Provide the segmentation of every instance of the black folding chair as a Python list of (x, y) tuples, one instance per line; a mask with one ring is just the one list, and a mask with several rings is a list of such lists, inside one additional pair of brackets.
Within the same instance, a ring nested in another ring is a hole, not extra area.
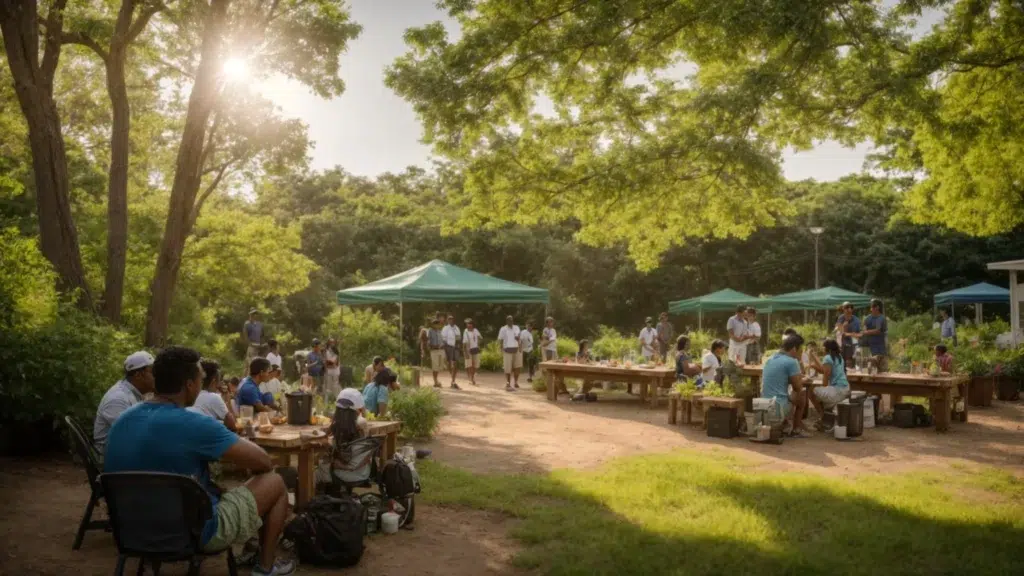
[(73, 545), (73, 550), (78, 550), (82, 543), (86, 530), (110, 530), (110, 523), (106, 520), (92, 520), (92, 515), (96, 506), (103, 497), (102, 487), (98, 479), (100, 472), (99, 455), (91, 441), (76, 420), (70, 416), (66, 416), (65, 421), (69, 428), (72, 444), (76, 454), (84, 463), (91, 492), (91, 496), (80, 524)]
[[(377, 478), (377, 457), (384, 440), (382, 437), (366, 437), (343, 444), (334, 448), (331, 455), (331, 482), (330, 495), (339, 496), (343, 493), (351, 495), (355, 488), (368, 488), (372, 487)], [(369, 466), (365, 466), (369, 458)]]
[(207, 558), (226, 552), (229, 576), (237, 576), (237, 567), (232, 548), (210, 552), (203, 551), (201, 539), (204, 525), (212, 516), (210, 496), (196, 480), (188, 476), (154, 472), (119, 472), (102, 474), (100, 478), (109, 510), (115, 540), (119, 553), (115, 576), (123, 575), (127, 558), (139, 558), (138, 574), (142, 574), (147, 563), (151, 565), (154, 575), (158, 575), (162, 563), (189, 562), (188, 576), (198, 576), (201, 564)]

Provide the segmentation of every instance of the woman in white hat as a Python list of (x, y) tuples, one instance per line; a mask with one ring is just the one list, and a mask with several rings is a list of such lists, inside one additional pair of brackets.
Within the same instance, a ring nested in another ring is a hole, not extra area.
[(316, 472), (316, 482), (326, 484), (331, 483), (331, 470), (343, 482), (352, 482), (364, 479), (369, 477), (372, 453), (354, 463), (344, 457), (347, 451), (343, 449), (344, 445), (367, 436), (368, 423), (364, 416), (365, 410), (363, 397), (360, 391), (354, 388), (347, 388), (342, 390), (337, 399), (335, 412), (331, 423), (324, 431), (334, 436), (334, 449), (330, 460), (321, 463)]

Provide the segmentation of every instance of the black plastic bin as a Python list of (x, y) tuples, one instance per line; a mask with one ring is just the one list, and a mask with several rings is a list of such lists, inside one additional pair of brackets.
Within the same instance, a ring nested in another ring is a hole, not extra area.
[(289, 425), (309, 425), (311, 422), (313, 397), (311, 394), (300, 392), (290, 392), (286, 394), (286, 399), (288, 411), (287, 416), (287, 421)]
[(738, 434), (738, 424), (737, 413), (735, 409), (712, 406), (707, 413), (707, 436), (721, 438), (735, 438)]
[(846, 434), (847, 438), (861, 436), (863, 433), (863, 400), (844, 400), (837, 405), (837, 426), (846, 426)]

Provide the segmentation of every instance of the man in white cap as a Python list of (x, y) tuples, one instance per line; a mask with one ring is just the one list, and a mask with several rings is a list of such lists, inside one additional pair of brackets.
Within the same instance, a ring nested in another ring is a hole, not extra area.
[(154, 362), (154, 357), (146, 351), (139, 351), (127, 357), (124, 363), (125, 376), (108, 390), (104, 395), (98, 407), (94, 423), (93, 437), (95, 446), (99, 453), (103, 454), (110, 428), (121, 414), (131, 407), (142, 402), (145, 395), (154, 392), (154, 377), (152, 369)]

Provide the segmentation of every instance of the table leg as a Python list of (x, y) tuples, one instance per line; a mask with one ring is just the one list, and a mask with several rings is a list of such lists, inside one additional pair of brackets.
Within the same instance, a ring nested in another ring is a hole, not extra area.
[(315, 475), (314, 468), (315, 464), (314, 451), (309, 449), (302, 449), (298, 455), (298, 487), (295, 500), (296, 507), (299, 507), (309, 502), (315, 493)]
[(642, 404), (646, 404), (648, 393), (647, 389), (648, 381), (644, 381), (639, 383), (638, 382), (640, 400)]
[(677, 424), (677, 413), (679, 397), (675, 396), (669, 396), (669, 407), (668, 422), (671, 426)]
[(963, 402), (964, 410), (959, 415), (959, 421), (964, 423), (968, 422), (969, 407), (968, 396), (969, 396), (970, 380), (958, 386), (960, 393), (960, 397)]
[(952, 407), (951, 402), (951, 392), (949, 388), (944, 388), (939, 392), (938, 397), (932, 400), (932, 413), (935, 423), (936, 431), (944, 432), (949, 429), (951, 411)]
[(385, 461), (389, 461), (393, 457), (397, 450), (397, 432), (391, 432), (386, 435), (383, 448)]
[(549, 401), (555, 401), (557, 398), (556, 379), (554, 373), (549, 370), (545, 370), (545, 379), (547, 386), (547, 396)]

